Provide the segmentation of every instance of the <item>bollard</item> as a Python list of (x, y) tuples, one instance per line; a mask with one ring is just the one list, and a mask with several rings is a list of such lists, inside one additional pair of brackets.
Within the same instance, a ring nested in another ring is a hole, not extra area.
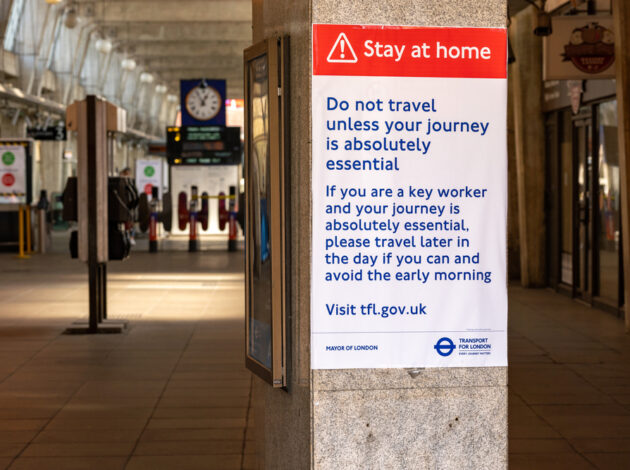
[(150, 216), (149, 237), (149, 252), (154, 253), (158, 252), (157, 232), (158, 214), (157, 212), (151, 212)]
[(32, 233), (31, 218), (31, 209), (30, 205), (25, 205), (24, 209), (26, 217), (26, 254), (29, 255), (34, 253), (32, 249), (32, 242), (31, 237)]
[(198, 252), (197, 227), (197, 222), (198, 216), (197, 212), (198, 204), (198, 190), (197, 186), (192, 186), (191, 191), (191, 197), (189, 213), (189, 252)]
[(37, 213), (38, 215), (38, 239), (37, 243), (38, 253), (42, 254), (46, 252), (47, 233), (46, 218), (46, 210), (38, 209)]
[(152, 191), (152, 198), (150, 204), (151, 211), (150, 213), (149, 236), (149, 253), (158, 253), (158, 219), (159, 215), (158, 192), (158, 188), (153, 186)]
[(229, 191), (230, 195), (230, 199), (228, 201), (228, 221), (229, 225), (228, 230), (228, 251), (232, 252), (237, 250), (237, 237), (236, 214), (236, 186), (230, 186)]
[(233, 211), (229, 213), (229, 228), (228, 251), (230, 252), (237, 251), (237, 229), (236, 212)]
[(20, 205), (18, 211), (18, 239), (19, 253), (17, 257), (21, 259), (27, 259), (31, 257), (25, 254), (24, 231), (25, 215), (24, 217), (25, 208)]
[(198, 251), (197, 232), (197, 212), (190, 211), (189, 226), (189, 252), (194, 252)]
[(47, 217), (46, 217), (49, 204), (47, 197), (47, 190), (40, 190), (40, 198), (37, 204), (37, 215), (38, 237), (37, 245), (38, 253), (45, 253), (47, 249), (48, 234)]

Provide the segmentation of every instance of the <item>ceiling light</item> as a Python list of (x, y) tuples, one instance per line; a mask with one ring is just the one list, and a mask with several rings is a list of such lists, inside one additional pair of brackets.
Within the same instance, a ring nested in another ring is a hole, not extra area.
[(146, 72), (142, 72), (140, 76), (140, 80), (142, 83), (146, 83), (148, 84), (153, 82), (154, 80), (154, 78), (152, 74)]
[(173, 94), (168, 94), (166, 98), (168, 102), (174, 103), (179, 101), (179, 97)]
[(127, 58), (122, 60), (121, 65), (122, 69), (126, 70), (127, 71), (133, 71), (136, 67), (136, 61), (132, 59)]
[(107, 39), (98, 39), (96, 42), (95, 47), (98, 51), (105, 54), (109, 53), (112, 49), (112, 42)]
[(157, 85), (155, 89), (156, 93), (161, 94), (162, 94), (166, 93), (167, 89), (167, 88), (165, 85), (161, 84), (158, 85)]

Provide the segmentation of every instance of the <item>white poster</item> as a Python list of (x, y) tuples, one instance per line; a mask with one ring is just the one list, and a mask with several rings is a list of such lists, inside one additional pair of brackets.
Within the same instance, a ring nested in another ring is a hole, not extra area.
[(151, 201), (152, 187), (158, 187), (158, 198), (162, 198), (162, 169), (163, 165), (161, 160), (151, 159), (140, 159), (136, 161), (136, 185), (140, 193), (145, 192), (149, 197)]
[(0, 203), (26, 203), (27, 180), (25, 147), (18, 145), (11, 146), (3, 145), (0, 148)]
[(506, 29), (482, 28), (431, 28), (313, 24), (312, 131), (312, 243), (311, 356), (313, 369), (507, 366), (507, 300), (506, 277), (507, 165), (506, 120), (507, 94)]
[(552, 16), (552, 34), (543, 39), (544, 65), (544, 80), (567, 80), (612, 79), (616, 78), (615, 59), (615, 40), (613, 26), (613, 19), (611, 15), (599, 16)]

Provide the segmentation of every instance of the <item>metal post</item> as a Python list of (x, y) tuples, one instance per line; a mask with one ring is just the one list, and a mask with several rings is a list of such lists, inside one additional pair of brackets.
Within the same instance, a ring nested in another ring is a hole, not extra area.
[(99, 263), (99, 269), (100, 305), (100, 323), (107, 319), (107, 263)]
[(192, 186), (191, 191), (191, 199), (189, 213), (189, 252), (194, 252), (198, 251), (197, 230), (198, 212), (198, 190), (197, 186)]
[(158, 238), (159, 198), (158, 200), (159, 192), (159, 188), (155, 187), (152, 187), (150, 207), (150, 216), (149, 239), (149, 252), (154, 253), (158, 252)]
[(24, 208), (26, 219), (26, 254), (33, 254), (31, 235), (32, 237), (31, 214), (31, 207), (27, 203)]
[(37, 213), (38, 215), (38, 239), (37, 243), (38, 253), (46, 253), (47, 249), (47, 233), (46, 210), (44, 209), (38, 209)]
[(98, 325), (102, 320), (102, 284), (107, 281), (103, 276), (98, 261), (97, 219), (99, 215), (97, 208), (97, 134), (97, 105), (95, 96), (91, 95), (86, 98), (87, 110), (86, 122), (87, 134), (87, 167), (88, 219), (88, 259), (90, 308), (89, 313), (89, 330), (94, 333), (98, 332)]
[(235, 210), (236, 206), (236, 186), (230, 186), (229, 191), (230, 195), (230, 199), (228, 201), (228, 231), (229, 235), (228, 242), (228, 251), (232, 252), (237, 250), (237, 237), (236, 214)]

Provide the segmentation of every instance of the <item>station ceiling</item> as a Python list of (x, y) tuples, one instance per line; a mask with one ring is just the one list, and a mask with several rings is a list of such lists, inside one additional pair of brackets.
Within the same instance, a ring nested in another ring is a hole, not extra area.
[(172, 92), (178, 92), (180, 79), (191, 78), (225, 78), (228, 82), (228, 97), (239, 98), (243, 93), (243, 78), (242, 51), (251, 44), (252, 32), (252, 0), (77, 0), (80, 16), (97, 23), (102, 34), (113, 41), (116, 48), (134, 58), (138, 64), (156, 77), (156, 82), (166, 84)]
[[(117, 48), (133, 57), (143, 68), (156, 76), (156, 81), (166, 84), (173, 93), (179, 89), (179, 80), (187, 78), (225, 78), (228, 82), (228, 97), (239, 98), (243, 93), (243, 76), (242, 51), (251, 44), (252, 32), (252, 0), (76, 0), (81, 16), (97, 23), (102, 34), (112, 40)], [(528, 5), (527, 0), (509, 0), (510, 13), (514, 14)]]

